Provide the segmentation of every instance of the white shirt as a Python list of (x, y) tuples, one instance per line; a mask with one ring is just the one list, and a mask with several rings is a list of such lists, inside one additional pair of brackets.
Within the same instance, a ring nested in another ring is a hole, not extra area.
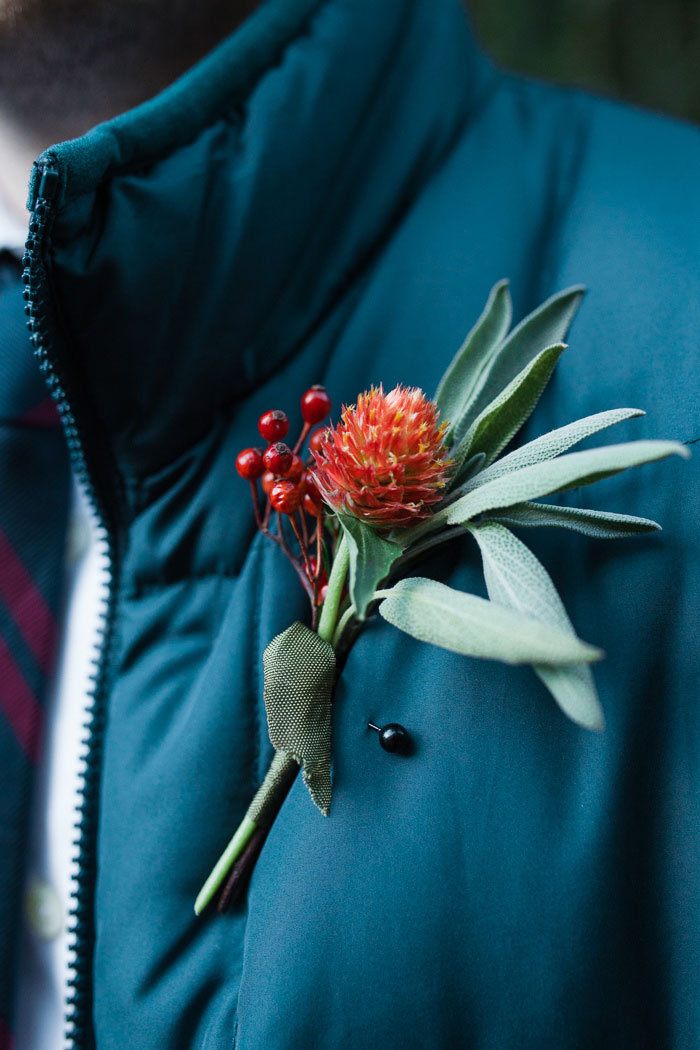
[[(75, 475), (66, 549), (64, 603), (56, 674), (47, 701), (43, 751), (36, 773), (19, 966), (19, 990), (13, 1050), (59, 1050), (64, 1044), (65, 1004), (72, 960), (67, 922), (75, 887), (74, 841), (78, 807), (82, 743), (90, 702), (92, 663), (97, 654), (101, 602), (106, 595), (110, 572), (105, 539), (89, 506), (83, 489)], [(22, 256), (28, 220), (23, 224), (0, 202), (0, 249), (7, 248)]]
[(24, 246), (27, 234), (28, 219), (23, 223), (5, 206), (0, 196), (0, 249), (7, 249), (21, 256)]

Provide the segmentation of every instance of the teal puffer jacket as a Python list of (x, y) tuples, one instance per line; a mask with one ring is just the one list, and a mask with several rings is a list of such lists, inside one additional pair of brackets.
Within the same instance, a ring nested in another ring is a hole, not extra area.
[[(333, 806), (326, 820), (297, 779), (265, 846), (244, 903), (222, 918), (194, 918), (192, 901), (242, 814), (271, 759), (261, 694), (261, 652), (275, 634), (306, 613), (303, 594), (283, 556), (256, 536), (246, 487), (234, 473), (235, 454), (253, 440), (257, 416), (269, 406), (295, 411), (302, 390), (323, 381), (338, 406), (371, 383), (420, 385), (430, 394), (498, 278), (510, 278), (518, 318), (562, 287), (581, 282), (589, 289), (558, 371), (525, 436), (616, 405), (647, 408), (647, 418), (626, 423), (613, 438), (672, 437), (691, 444), (700, 438), (699, 136), (692, 128), (587, 96), (502, 75), (478, 53), (459, 0), (269, 0), (238, 31), (158, 98), (41, 156), (33, 178), (29, 277), (37, 351), (47, 362), (78, 468), (87, 478), (110, 541), (113, 580), (95, 700), (80, 829), (81, 887), (76, 904), (77, 961), (70, 1030), (76, 1048), (163, 1050), (507, 1050), (697, 1050), (700, 1037), (700, 785), (698, 460), (673, 460), (601, 482), (592, 505), (657, 518), (664, 533), (618, 545), (570, 534), (539, 534), (531, 541), (558, 585), (580, 635), (608, 652), (596, 673), (608, 728), (596, 735), (568, 723), (531, 671), (467, 659), (412, 641), (385, 622), (371, 622), (353, 649), (336, 692), (333, 719)], [(467, 539), (425, 570), (459, 587), (484, 593), (478, 551)], [(418, 742), (411, 759), (393, 760), (366, 728), (402, 722)]]

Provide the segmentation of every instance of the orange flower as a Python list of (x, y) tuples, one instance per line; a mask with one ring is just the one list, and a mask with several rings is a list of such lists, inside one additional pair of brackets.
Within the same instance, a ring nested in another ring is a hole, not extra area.
[(438, 408), (420, 389), (398, 386), (385, 395), (381, 386), (359, 395), (356, 405), (344, 408), (341, 423), (325, 431), (316, 459), (315, 480), (325, 502), (335, 511), (352, 515), (378, 528), (404, 527), (430, 515), (432, 506), (442, 498), (451, 462), (442, 442), (448, 423), (438, 424)]

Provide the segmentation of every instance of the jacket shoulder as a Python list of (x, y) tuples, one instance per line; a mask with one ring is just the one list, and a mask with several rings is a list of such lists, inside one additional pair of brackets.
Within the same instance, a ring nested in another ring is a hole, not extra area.
[(693, 124), (579, 90), (508, 75), (503, 77), (502, 92), (509, 97), (513, 115), (512, 133), (539, 141), (542, 152), (550, 157), (559, 153), (568, 159), (567, 180), (563, 189), (562, 214), (584, 219), (598, 238), (603, 232), (616, 238), (621, 250), (626, 246), (661, 262), (664, 252), (680, 272), (686, 265), (695, 272), (700, 241), (700, 211), (697, 207), (697, 187), (700, 176), (700, 129)]

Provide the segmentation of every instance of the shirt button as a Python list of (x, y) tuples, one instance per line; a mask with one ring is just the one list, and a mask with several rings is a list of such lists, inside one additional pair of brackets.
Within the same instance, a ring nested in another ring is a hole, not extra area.
[(25, 908), (26, 918), (30, 929), (38, 937), (46, 941), (55, 939), (62, 931), (64, 918), (62, 906), (57, 893), (50, 884), (37, 880), (30, 884), (27, 891), (25, 901)]

